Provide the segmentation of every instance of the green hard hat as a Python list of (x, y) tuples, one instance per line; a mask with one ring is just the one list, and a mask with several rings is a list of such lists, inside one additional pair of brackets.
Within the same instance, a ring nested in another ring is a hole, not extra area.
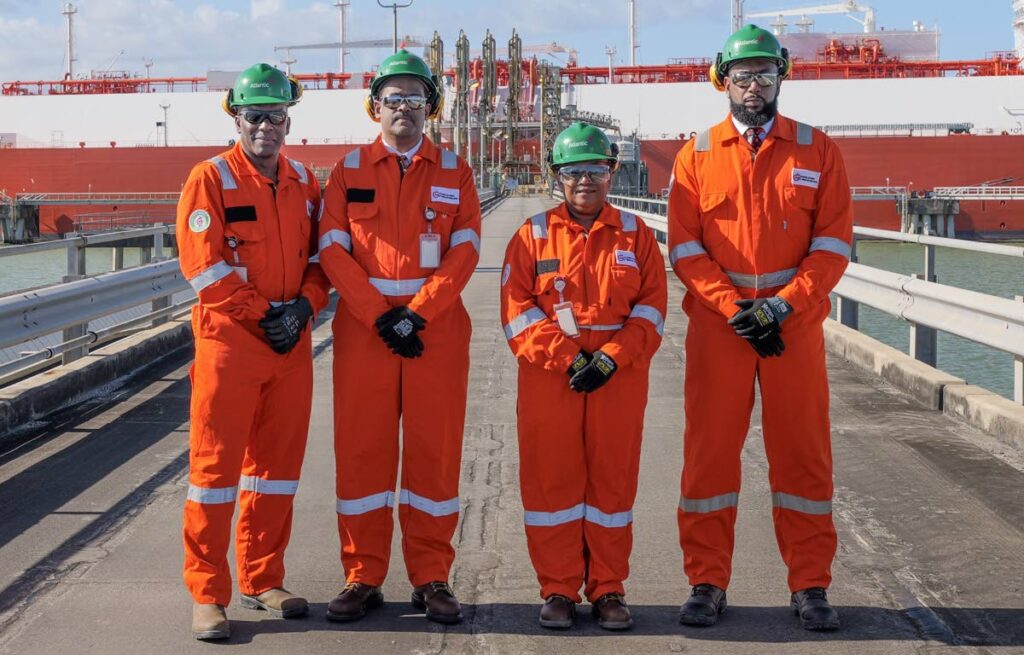
[(573, 163), (598, 160), (606, 160), (614, 162), (618, 159), (612, 144), (606, 134), (598, 128), (585, 122), (575, 122), (556, 136), (552, 149), (550, 164), (552, 168)]
[(387, 79), (398, 76), (413, 76), (422, 80), (427, 86), (428, 99), (437, 95), (437, 85), (429, 67), (423, 59), (404, 49), (400, 49), (395, 53), (387, 57), (380, 63), (370, 87), (371, 95), (375, 97)]
[(258, 63), (246, 69), (239, 74), (227, 102), (232, 107), (266, 104), (283, 104), (294, 105), (298, 100), (297, 86), (281, 71), (266, 63)]
[(775, 36), (769, 31), (752, 24), (747, 24), (727, 38), (716, 64), (717, 70), (720, 75), (724, 75), (731, 64), (741, 60), (760, 58), (774, 59), (782, 69), (787, 63), (786, 53)]

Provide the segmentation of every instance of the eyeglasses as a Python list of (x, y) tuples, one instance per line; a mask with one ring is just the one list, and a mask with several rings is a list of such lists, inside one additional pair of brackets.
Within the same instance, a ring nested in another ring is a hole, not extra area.
[(741, 88), (748, 88), (755, 80), (759, 86), (764, 87), (775, 86), (779, 77), (779, 73), (764, 73), (766, 72), (757, 73), (745, 71), (737, 71), (729, 74), (729, 77), (733, 84)]
[(269, 111), (255, 110), (245, 110), (239, 113), (245, 121), (253, 125), (259, 125), (268, 120), (274, 125), (278, 126), (283, 124), (288, 119), (287, 110), (273, 110)]
[(558, 177), (562, 182), (569, 183), (578, 183), (586, 175), (592, 182), (599, 183), (607, 182), (611, 177), (612, 172), (610, 167), (606, 165), (579, 165), (560, 168), (557, 173)]
[(422, 95), (401, 95), (395, 94), (379, 98), (380, 102), (386, 107), (392, 110), (399, 109), (403, 103), (407, 105), (410, 110), (418, 110), (424, 108), (427, 103), (427, 98)]

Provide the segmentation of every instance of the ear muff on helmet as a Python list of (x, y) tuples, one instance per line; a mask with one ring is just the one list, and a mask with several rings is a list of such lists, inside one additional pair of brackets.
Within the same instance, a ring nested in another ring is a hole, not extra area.
[(293, 105), (297, 103), (301, 100), (303, 93), (303, 87), (295, 77), (289, 76), (287, 77), (290, 87), (292, 99), (290, 105)]
[(237, 116), (237, 109), (233, 105), (233, 89), (228, 89), (222, 101), (221, 106), (225, 113), (232, 117)]
[(784, 79), (788, 78), (792, 70), (792, 61), (789, 55), (788, 49), (783, 47), (781, 51), (783, 61), (780, 65), (779, 70), (780, 79)]
[[(708, 75), (710, 81), (716, 90), (721, 91), (725, 91), (725, 78), (726, 72), (722, 70), (722, 53), (718, 52), (715, 63), (710, 67)], [(792, 70), (792, 62), (787, 48), (781, 48), (781, 52), (783, 60), (779, 63), (779, 78), (784, 79), (788, 78)]]

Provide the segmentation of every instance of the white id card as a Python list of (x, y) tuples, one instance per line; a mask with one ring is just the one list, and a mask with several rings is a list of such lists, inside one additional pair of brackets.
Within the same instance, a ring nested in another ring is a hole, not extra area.
[(247, 275), (247, 268), (242, 266), (233, 266), (231, 267), (239, 276), (243, 282), (248, 282)]
[(579, 330), (575, 319), (571, 302), (565, 301), (554, 305), (553, 308), (555, 310), (556, 318), (560, 328), (567, 336), (574, 337), (579, 336)]
[(440, 261), (440, 235), (433, 233), (420, 234), (419, 247), (419, 263), (422, 268), (438, 268)]

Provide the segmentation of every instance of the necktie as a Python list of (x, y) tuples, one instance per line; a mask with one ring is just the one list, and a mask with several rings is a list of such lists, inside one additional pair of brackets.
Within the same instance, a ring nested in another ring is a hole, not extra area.
[(763, 142), (764, 129), (760, 127), (750, 127), (745, 131), (745, 136), (755, 154), (759, 149)]
[(400, 170), (400, 174), (404, 176), (404, 172), (405, 173), (409, 165), (409, 161), (407, 157), (402, 155), (396, 155), (397, 157)]

